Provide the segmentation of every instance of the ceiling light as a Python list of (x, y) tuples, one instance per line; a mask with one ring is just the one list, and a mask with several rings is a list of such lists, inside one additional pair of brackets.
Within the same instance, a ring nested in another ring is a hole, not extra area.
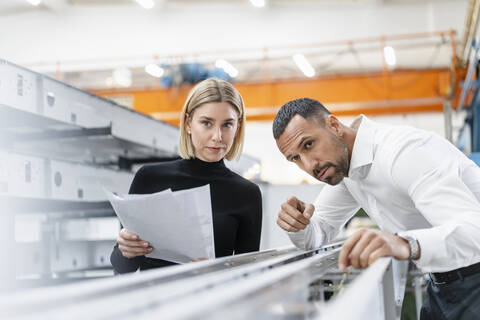
[(114, 85), (114, 81), (112, 77), (108, 77), (105, 79), (105, 83), (107, 87), (113, 87)]
[(132, 75), (131, 71), (127, 68), (125, 67), (121, 67), (123, 68), (118, 68), (114, 70), (112, 76), (115, 83), (123, 87), (130, 87), (132, 83)]
[(161, 78), (162, 77), (164, 73), (164, 69), (159, 66), (160, 65), (154, 64), (153, 63), (145, 66), (145, 71), (150, 75), (157, 78)]
[(390, 46), (385, 46), (384, 48), (384, 52), (385, 62), (390, 66), (395, 66), (396, 64), (396, 57), (394, 49)]
[(37, 6), (41, 4), (42, 0), (26, 0), (28, 3), (34, 6)]
[(264, 0), (250, 0), (251, 4), (256, 7), (258, 8), (262, 8), (265, 7), (266, 3), (266, 1)]
[(298, 68), (303, 72), (305, 76), (310, 78), (314, 76), (315, 75), (315, 71), (311, 64), (308, 61), (303, 54), (294, 54), (293, 59)]
[(239, 72), (238, 71), (236, 68), (227, 61), (223, 59), (219, 59), (215, 62), (215, 66), (222, 69), (233, 78), (237, 77)]
[(139, 5), (146, 9), (151, 9), (155, 6), (155, 2), (152, 0), (135, 0)]

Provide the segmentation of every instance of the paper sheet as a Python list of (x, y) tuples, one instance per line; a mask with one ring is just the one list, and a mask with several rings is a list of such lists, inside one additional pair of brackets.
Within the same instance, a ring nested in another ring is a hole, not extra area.
[(209, 185), (175, 192), (169, 189), (158, 193), (143, 195), (116, 195), (109, 191), (105, 191), (112, 205), (124, 228), (139, 235), (141, 239), (150, 242), (154, 249), (152, 253), (147, 255), (148, 257), (161, 259), (179, 263), (185, 263), (198, 258), (215, 258), (212, 214)]

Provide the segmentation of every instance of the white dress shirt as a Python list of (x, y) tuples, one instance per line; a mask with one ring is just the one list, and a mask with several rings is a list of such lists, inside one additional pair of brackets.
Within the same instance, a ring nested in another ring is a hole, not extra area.
[(480, 262), (480, 168), (447, 140), (433, 133), (405, 126), (393, 126), (380, 124), (362, 116), (354, 144), (348, 176), (336, 186), (325, 185), (314, 204), (315, 210), (307, 229), (289, 235), (293, 243), (301, 249), (310, 249), (318, 247), (332, 240), (338, 233), (341, 227), (361, 208), (377, 223), (382, 230), (393, 234), (410, 235), (418, 239), (421, 250), (421, 258), (415, 261), (418, 267), (427, 272), (443, 272)]

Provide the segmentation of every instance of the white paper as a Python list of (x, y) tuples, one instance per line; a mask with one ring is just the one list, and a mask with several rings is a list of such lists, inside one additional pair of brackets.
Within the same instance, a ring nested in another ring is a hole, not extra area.
[(152, 253), (148, 254), (148, 257), (161, 259), (179, 263), (185, 263), (198, 258), (215, 258), (212, 215), (209, 184), (202, 187), (173, 192), (169, 189), (158, 193), (143, 195), (116, 195), (109, 191), (105, 191), (112, 205), (124, 228), (139, 235), (141, 239), (149, 242), (154, 249)]
[(181, 211), (191, 213), (196, 212), (198, 220), (198, 225), (203, 236), (204, 236), (206, 249), (208, 258), (215, 258), (213, 223), (210, 192), (209, 184), (205, 186), (179, 191), (172, 193), (181, 207)]

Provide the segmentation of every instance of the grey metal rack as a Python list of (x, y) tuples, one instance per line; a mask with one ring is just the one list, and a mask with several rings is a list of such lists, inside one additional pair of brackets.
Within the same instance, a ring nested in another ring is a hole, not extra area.
[(0, 183), (1, 231), (5, 240), (1, 248), (11, 256), (0, 267), (0, 272), (4, 271), (2, 277), (8, 285), (1, 288), (7, 290), (18, 285), (21, 278), (35, 284), (32, 279), (38, 278), (38, 283), (58, 282), (58, 278), (67, 278), (69, 274), (109, 268), (109, 254), (114, 243), (114, 236), (110, 235), (110, 239), (83, 237), (70, 238), (78, 226), (93, 230), (101, 222), (109, 218), (112, 228), (119, 228), (114, 213), (103, 192), (103, 186), (114, 192), (127, 192), (134, 175), (132, 165), (178, 156), (178, 129), (172, 126), (51, 78), (0, 59)]

